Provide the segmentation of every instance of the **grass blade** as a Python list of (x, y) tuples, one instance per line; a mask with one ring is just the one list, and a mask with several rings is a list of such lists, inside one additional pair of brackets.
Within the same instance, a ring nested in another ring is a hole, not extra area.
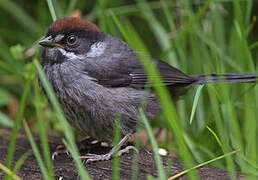
[(71, 13), (75, 8), (76, 4), (78, 0), (70, 0), (69, 4), (67, 8), (67, 10), (65, 14), (67, 15), (65, 16), (69, 16)]
[(30, 151), (32, 150), (28, 151), (22, 155), (16, 163), (13, 169), (13, 172), (16, 174), (19, 170), (28, 157), (32, 155), (32, 151)]
[(10, 127), (8, 128), (13, 127), (13, 121), (5, 114), (0, 111), (0, 125), (6, 127)]
[(190, 120), (190, 124), (191, 124), (195, 114), (197, 107), (198, 102), (200, 95), (202, 89), (204, 85), (199, 85), (201, 86), (198, 86), (194, 99), (191, 113)]
[(87, 172), (82, 164), (81, 160), (79, 157), (79, 153), (76, 145), (74, 139), (72, 132), (68, 123), (60, 106), (57, 99), (56, 98), (54, 92), (47, 79), (40, 65), (37, 60), (33, 60), (35, 61), (33, 62), (39, 74), (39, 77), (50, 100), (56, 112), (61, 125), (62, 125), (63, 131), (68, 142), (70, 152), (73, 158), (78, 169), (80, 175), (82, 179), (90, 179), (90, 178)]
[[(121, 148), (117, 149), (116, 150), (115, 155), (113, 161), (113, 178), (111, 179), (115, 180), (119, 180), (120, 178), (120, 158), (117, 154), (120, 149)], [(113, 139), (114, 145), (117, 145), (121, 139), (120, 125), (121, 121), (120, 122), (120, 117), (118, 116), (115, 121), (114, 140)]]
[(213, 159), (200, 164), (189, 169), (182, 171), (182, 172), (175, 175), (169, 178), (168, 179), (168, 180), (172, 180), (176, 179), (185, 174), (188, 173), (188, 172), (203, 166), (218, 160), (224, 158), (228, 156), (230, 156), (238, 152), (239, 152), (239, 150), (235, 150), (233, 151), (228, 153), (220, 156)]
[[(171, 42), (169, 38), (167, 38), (167, 33), (165, 29), (157, 19), (154, 14), (148, 3), (147, 4), (146, 0), (137, 0), (139, 1), (138, 6), (141, 10), (142, 13), (146, 19), (154, 34), (156, 36), (161, 48), (164, 50), (169, 49)], [(179, 67), (178, 59), (176, 58), (175, 53), (171, 48), (169, 52), (168, 50), (168, 57), (169, 63), (176, 67)]]
[(140, 108), (139, 111), (141, 120), (142, 120), (144, 124), (147, 131), (148, 135), (150, 139), (151, 145), (154, 153), (154, 157), (156, 162), (157, 167), (159, 176), (159, 179), (164, 180), (166, 179), (166, 173), (165, 173), (162, 161), (158, 151), (158, 146), (153, 133), (150, 125), (148, 122), (148, 121), (144, 113), (142, 108)]
[(47, 169), (42, 159), (39, 151), (36, 144), (34, 139), (28, 126), (25, 120), (23, 122), (24, 128), (28, 137), (34, 154), (36, 158), (40, 168), (43, 175), (44, 179), (54, 179), (54, 177), (53, 176), (49, 176)]
[[(15, 147), (16, 141), (16, 137), (18, 132), (20, 128), (20, 125), (23, 114), (25, 107), (28, 94), (30, 90), (31, 82), (30, 78), (26, 83), (24, 89), (19, 106), (18, 111), (17, 117), (13, 128), (12, 131), (12, 132), (9, 145), (8, 147), (8, 151), (7, 158), (6, 167), (9, 169), (11, 169), (12, 158), (13, 158)], [(6, 179), (9, 176), (5, 176)]]
[(8, 0), (1, 0), (0, 3), (0, 7), (2, 7), (4, 9), (14, 17), (16, 18), (18, 23), (20, 23), (22, 26), (36, 37), (40, 35), (42, 31), (42, 30), (39, 24), (34, 21), (25, 11), (12, 1)]
[(219, 138), (215, 132), (210, 128), (208, 127), (210, 126), (206, 126), (206, 127), (212, 134), (216, 140), (217, 142), (220, 146), (221, 148), (222, 146), (222, 144), (220, 140), (219, 139)]
[[(191, 29), (198, 21), (204, 14), (209, 8), (211, 4), (215, 2), (217, 0), (208, 0), (205, 4), (197, 13), (185, 26), (183, 30), (181, 32), (176, 38), (175, 41), (179, 41), (184, 37), (186, 33), (190, 31)], [(167, 57), (169, 53), (174, 47), (176, 43), (173, 42), (170, 46), (162, 55), (162, 57)]]
[(50, 12), (51, 16), (53, 21), (55, 21), (57, 18), (54, 8), (52, 1), (53, 0), (47, 0), (47, 2)]
[(15, 180), (20, 180), (22, 179), (15, 174), (8, 168), (1, 163), (0, 164), (0, 169), (4, 170), (2, 171), (4, 172), (10, 176)]
[(39, 125), (39, 130), (41, 145), (43, 152), (44, 160), (45, 160), (48, 172), (51, 177), (54, 177), (54, 173), (51, 156), (50, 150), (48, 142), (48, 139), (46, 131), (45, 122), (43, 119), (43, 117), (44, 117), (42, 113), (43, 111), (41, 107), (40, 108), (41, 104), (39, 92), (39, 88), (38, 84), (36, 80), (34, 80), (33, 87), (34, 85), (34, 90), (35, 98), (34, 96), (35, 101), (34, 105), (36, 109), (36, 113), (37, 121)]

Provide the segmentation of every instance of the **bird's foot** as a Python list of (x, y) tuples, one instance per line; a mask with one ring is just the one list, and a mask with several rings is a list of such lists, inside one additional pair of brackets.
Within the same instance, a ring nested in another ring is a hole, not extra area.
[[(94, 162), (98, 161), (102, 161), (109, 160), (115, 155), (115, 152), (113, 148), (109, 153), (100, 155), (96, 154), (88, 154), (84, 156), (80, 156), (81, 159), (87, 159), (86, 163)], [(123, 149), (119, 150), (117, 153), (118, 156), (120, 156), (125, 153), (129, 153), (129, 152), (131, 149), (136, 151), (138, 154), (138, 150), (133, 146), (128, 146)]]
[(125, 153), (129, 153), (130, 150), (135, 150), (136, 153), (139, 153), (138, 149), (133, 146), (130, 145), (130, 146), (125, 147), (125, 148), (118, 151), (118, 156), (120, 156)]
[(100, 155), (96, 154), (90, 154), (90, 153), (84, 156), (80, 156), (81, 159), (86, 159), (86, 163), (94, 162), (97, 161), (101, 161), (110, 160), (112, 156), (112, 153), (108, 152), (110, 153)]
[[(79, 151), (90, 151), (90, 150), (95, 148), (97, 147), (101, 147), (103, 142), (100, 142), (93, 139), (89, 137), (87, 137), (81, 141), (76, 143), (77, 146)], [(70, 153), (69, 152), (64, 145), (58, 145), (55, 150), (55, 152), (51, 155), (53, 161), (57, 156), (64, 154), (68, 154), (66, 155), (70, 156)]]
[(70, 153), (69, 152), (64, 145), (58, 145), (54, 153), (53, 152), (51, 157), (53, 161), (54, 160), (56, 156), (63, 154), (67, 154), (65, 155), (70, 156)]

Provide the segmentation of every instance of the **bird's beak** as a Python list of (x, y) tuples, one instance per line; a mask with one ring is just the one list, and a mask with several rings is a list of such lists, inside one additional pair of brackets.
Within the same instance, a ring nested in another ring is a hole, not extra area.
[(54, 41), (54, 40), (51, 36), (47, 36), (49, 37), (46, 37), (43, 39), (39, 41), (39, 43), (41, 46), (48, 47), (58, 47), (63, 48), (65, 47)]

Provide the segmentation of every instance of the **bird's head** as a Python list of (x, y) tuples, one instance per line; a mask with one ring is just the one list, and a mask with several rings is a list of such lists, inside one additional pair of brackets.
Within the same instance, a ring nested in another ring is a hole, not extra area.
[(39, 43), (41, 45), (45, 48), (42, 58), (43, 61), (47, 61), (50, 63), (60, 63), (64, 61), (76, 58), (84, 58), (88, 56), (93, 56), (99, 54), (103, 51), (104, 45), (102, 41), (105, 35), (96, 25), (90, 22), (78, 18), (74, 18), (68, 17), (70, 18), (65, 18), (56, 20), (53, 24), (49, 26), (48, 30), (44, 39), (40, 40)]

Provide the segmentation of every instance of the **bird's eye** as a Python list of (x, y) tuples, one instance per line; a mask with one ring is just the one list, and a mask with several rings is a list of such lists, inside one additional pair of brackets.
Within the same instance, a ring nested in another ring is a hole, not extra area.
[(67, 41), (68, 45), (74, 45), (76, 42), (77, 41), (77, 37), (73, 35), (71, 35), (67, 37)]

